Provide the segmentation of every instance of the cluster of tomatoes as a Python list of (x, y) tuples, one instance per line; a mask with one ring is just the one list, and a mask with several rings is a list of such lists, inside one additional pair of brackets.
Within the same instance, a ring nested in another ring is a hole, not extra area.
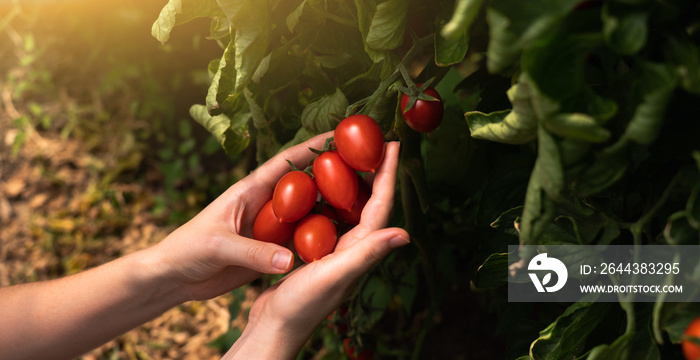
[[(271, 200), (266, 203), (256, 217), (253, 229), (253, 237), (258, 240), (284, 245), (292, 239), (297, 253), (302, 260), (308, 263), (319, 259), (333, 252), (337, 239), (337, 226), (341, 220), (351, 226), (359, 224), (362, 211), (370, 196), (370, 190), (358, 172), (374, 172), (383, 161), (385, 147), (384, 136), (377, 122), (369, 116), (358, 114), (343, 119), (336, 128), (333, 139), (335, 150), (329, 142), (312, 161), (311, 169), (296, 170), (292, 164), (293, 171), (284, 175), (277, 183)], [(317, 193), (321, 194), (322, 202), (317, 202)]]

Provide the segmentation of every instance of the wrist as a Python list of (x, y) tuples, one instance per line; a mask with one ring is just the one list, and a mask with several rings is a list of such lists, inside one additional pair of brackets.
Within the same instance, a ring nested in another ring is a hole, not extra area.
[(164, 257), (163, 257), (158, 245), (129, 255), (125, 257), (131, 261), (130, 267), (134, 273), (136, 290), (142, 292), (144, 301), (151, 304), (161, 304), (164, 310), (168, 309), (183, 303), (188, 300), (187, 296), (177, 282), (173, 280)]
[(301, 329), (292, 327), (283, 323), (275, 321), (267, 321), (257, 317), (254, 321), (249, 321), (244, 330), (241, 336), (222, 359), (248, 359), (252, 358), (259, 359), (296, 359), (303, 345), (310, 336), (313, 331), (307, 333)]

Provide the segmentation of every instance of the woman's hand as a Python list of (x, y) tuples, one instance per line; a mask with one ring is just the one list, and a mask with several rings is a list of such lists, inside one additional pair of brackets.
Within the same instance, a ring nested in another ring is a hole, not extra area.
[(285, 273), (293, 267), (293, 253), (288, 249), (281, 246), (251, 239), (253, 224), (258, 212), (271, 197), (277, 181), (291, 169), (286, 160), (290, 160), (299, 168), (305, 168), (314, 154), (308, 147), (321, 149), (326, 138), (330, 137), (333, 133), (325, 133), (317, 136), (303, 143), (285, 150), (268, 161), (248, 176), (232, 186), (195, 217), (174, 232), (151, 250), (157, 252), (163, 277), (182, 290), (180, 301), (208, 299), (220, 295), (249, 282), (256, 278), (262, 273)]
[(386, 145), (385, 157), (374, 178), (373, 192), (362, 213), (360, 224), (341, 237), (334, 252), (319, 260), (301, 266), (261, 294), (255, 302), (250, 312), (248, 325), (241, 337), (224, 358), (269, 358), (273, 359), (294, 358), (304, 343), (319, 323), (345, 299), (351, 287), (358, 278), (395, 248), (408, 244), (409, 235), (405, 230), (397, 228), (386, 228), (392, 209), (398, 163), (399, 144), (394, 142)]

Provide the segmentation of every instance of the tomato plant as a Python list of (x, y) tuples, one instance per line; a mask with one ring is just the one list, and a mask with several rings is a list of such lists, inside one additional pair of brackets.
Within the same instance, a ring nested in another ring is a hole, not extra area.
[(322, 215), (318, 214), (309, 214), (299, 221), (294, 232), (294, 243), (295, 249), (301, 259), (305, 262), (309, 263), (320, 259), (333, 252), (336, 244), (337, 234), (335, 226), (329, 219)]
[(296, 223), (294, 222), (283, 222), (279, 221), (273, 210), (272, 203), (272, 199), (265, 204), (256, 217), (253, 227), (253, 239), (274, 243), (280, 245), (285, 245), (293, 236)]
[(316, 202), (317, 192), (317, 186), (313, 179), (305, 173), (297, 170), (298, 171), (292, 171), (284, 175), (277, 183), (273, 193), (272, 206), (275, 214), (280, 222), (294, 222), (300, 219), (310, 212)]
[(334, 139), (338, 152), (342, 158), (348, 165), (354, 169), (362, 172), (373, 171), (380, 165), (384, 154), (384, 137), (380, 127), (375, 120), (366, 115), (360, 114), (356, 114), (343, 119), (337, 126), (334, 133)]
[[(357, 290), (349, 296), (348, 333), (373, 336), (382, 340), (376, 350), (393, 349), (386, 357), (435, 358), (473, 357), (477, 351), (488, 351), (482, 358), (535, 359), (562, 358), (617, 359), (680, 357), (683, 326), (700, 314), (696, 305), (665, 302), (574, 303), (567, 306), (509, 304), (507, 294), (507, 245), (569, 244), (582, 245), (698, 245), (700, 230), (700, 122), (693, 121), (700, 110), (700, 17), (696, 2), (679, 0), (657, 1), (570, 0), (562, 1), (473, 0), (279, 1), (220, 0), (201, 7), (169, 6), (154, 25), (154, 35), (164, 42), (175, 24), (200, 16), (213, 19), (210, 36), (224, 46), (220, 57), (209, 64), (211, 84), (203, 104), (191, 106), (191, 116), (209, 131), (234, 159), (262, 163), (282, 149), (335, 129), (335, 145), (347, 164), (381, 141), (351, 136), (344, 122), (374, 119), (383, 139), (401, 143), (393, 224), (409, 231), (412, 244), (386, 259), (358, 282)], [(431, 84), (406, 113), (401, 89), (415, 89), (416, 84)], [(458, 333), (480, 334), (455, 343), (437, 331), (438, 327)], [(377, 164), (364, 159), (357, 170), (370, 172)], [(343, 146), (352, 143), (347, 160)], [(430, 95), (440, 101), (423, 101)], [(349, 209), (356, 199), (341, 208)]]
[(351, 209), (357, 196), (358, 186), (357, 176), (354, 170), (344, 162), (337, 151), (328, 151), (319, 155), (313, 162), (313, 175), (319, 191), (327, 203), (337, 209)]
[[(411, 95), (403, 93), (400, 100), (400, 108), (404, 119), (409, 127), (419, 132), (426, 133), (434, 130), (439, 126), (442, 121), (444, 109), (442, 99), (439, 94), (434, 88), (429, 86), (422, 91), (422, 93), (436, 100), (432, 100), (416, 99), (414, 104), (409, 107)], [(416, 86), (420, 87), (424, 84), (419, 84)]]

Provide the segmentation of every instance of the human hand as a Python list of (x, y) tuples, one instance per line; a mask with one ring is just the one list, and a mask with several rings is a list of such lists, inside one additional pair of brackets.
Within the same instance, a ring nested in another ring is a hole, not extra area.
[(288, 249), (281, 246), (252, 239), (252, 227), (257, 214), (263, 206), (271, 197), (277, 181), (285, 174), (291, 170), (286, 160), (291, 160), (298, 168), (304, 168), (314, 155), (308, 148), (322, 148), (326, 138), (330, 137), (333, 133), (325, 133), (317, 136), (303, 143), (287, 149), (269, 160), (245, 178), (233, 185), (195, 217), (172, 233), (160, 243), (149, 250), (157, 252), (162, 277), (178, 289), (182, 297), (180, 301), (208, 299), (220, 295), (251, 281), (259, 276), (261, 272), (275, 274), (288, 272), (293, 265), (293, 253)]
[(255, 302), (250, 312), (248, 324), (242, 336), (223, 358), (294, 358), (303, 344), (319, 323), (345, 299), (351, 287), (358, 278), (395, 248), (408, 244), (409, 234), (401, 228), (386, 228), (393, 206), (397, 168), (399, 144), (394, 142), (386, 145), (385, 157), (374, 178), (372, 194), (362, 213), (360, 224), (341, 237), (334, 252), (319, 260), (301, 266), (261, 294)]

